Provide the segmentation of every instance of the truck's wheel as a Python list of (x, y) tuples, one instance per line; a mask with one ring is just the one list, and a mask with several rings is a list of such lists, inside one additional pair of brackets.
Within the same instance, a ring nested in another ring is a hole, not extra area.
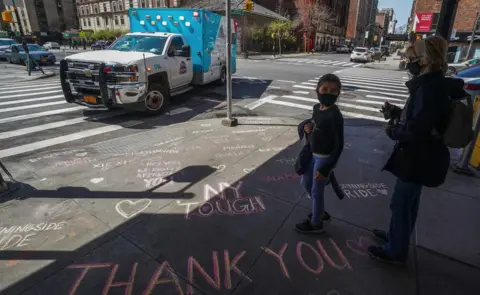
[(154, 115), (161, 113), (168, 107), (170, 98), (169, 97), (168, 91), (166, 91), (164, 87), (160, 84), (154, 83), (150, 83), (148, 91), (144, 103), (145, 111), (147, 114)]
[(220, 85), (224, 85), (226, 82), (227, 75), (226, 74), (226, 67), (222, 67), (220, 75), (220, 77), (217, 81), (217, 84)]

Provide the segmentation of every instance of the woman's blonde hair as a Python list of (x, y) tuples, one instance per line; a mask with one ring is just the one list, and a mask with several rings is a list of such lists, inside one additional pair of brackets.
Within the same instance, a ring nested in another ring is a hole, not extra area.
[(448, 43), (443, 37), (439, 36), (432, 36), (425, 39), (417, 41), (406, 50), (413, 49), (415, 52), (417, 57), (419, 57), (419, 63), (423, 67), (422, 73), (426, 73), (436, 71), (442, 71), (444, 74), (448, 68), (447, 57)]

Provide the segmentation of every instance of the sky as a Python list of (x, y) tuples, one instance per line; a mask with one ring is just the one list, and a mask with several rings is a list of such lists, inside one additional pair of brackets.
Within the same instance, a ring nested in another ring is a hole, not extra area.
[(414, 0), (379, 0), (378, 8), (393, 8), (394, 10), (394, 17), (398, 20), (397, 27), (406, 23), (407, 23), (408, 19), (410, 16), (411, 9), (413, 1)]

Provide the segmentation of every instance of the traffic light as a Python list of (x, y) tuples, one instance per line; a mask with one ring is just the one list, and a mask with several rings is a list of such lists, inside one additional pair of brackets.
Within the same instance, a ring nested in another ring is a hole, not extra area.
[(244, 3), (244, 10), (249, 11), (253, 11), (254, 9), (254, 2), (251, 0), (245, 0)]
[(1, 15), (2, 15), (2, 18), (5, 23), (13, 23), (13, 19), (12, 12), (10, 11), (3, 11)]

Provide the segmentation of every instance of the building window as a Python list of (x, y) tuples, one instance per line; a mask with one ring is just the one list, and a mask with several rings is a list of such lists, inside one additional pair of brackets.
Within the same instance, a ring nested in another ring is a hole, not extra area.
[(480, 19), (478, 22), (477, 20), (476, 27), (476, 32), (480, 31)]
[(124, 16), (120, 16), (120, 21), (121, 25), (125, 25), (125, 23)]
[(112, 12), (115, 12), (117, 10), (116, 7), (116, 2), (112, 2), (111, 4), (112, 8)]
[(97, 26), (100, 26), (100, 18), (98, 17), (96, 17), (96, 20)]
[(133, 0), (129, 0), (129, 8), (133, 8)]
[(89, 13), (89, 8), (87, 5), (85, 8), (85, 15), (88, 15)]
[(106, 5), (104, 2), (103, 7), (104, 12), (107, 12), (107, 3)]
[(118, 2), (118, 9), (119, 11), (123, 11), (123, 1), (121, 0)]
[(87, 20), (88, 27), (91, 27), (91, 21), (89, 17)]
[(94, 10), (94, 14), (98, 14), (99, 13), (99, 9), (97, 4), (94, 4), (93, 8)]
[(115, 16), (114, 21), (115, 21), (115, 25), (118, 25), (118, 16)]
[(141, 0), (141, 8), (146, 8), (146, 0)]

